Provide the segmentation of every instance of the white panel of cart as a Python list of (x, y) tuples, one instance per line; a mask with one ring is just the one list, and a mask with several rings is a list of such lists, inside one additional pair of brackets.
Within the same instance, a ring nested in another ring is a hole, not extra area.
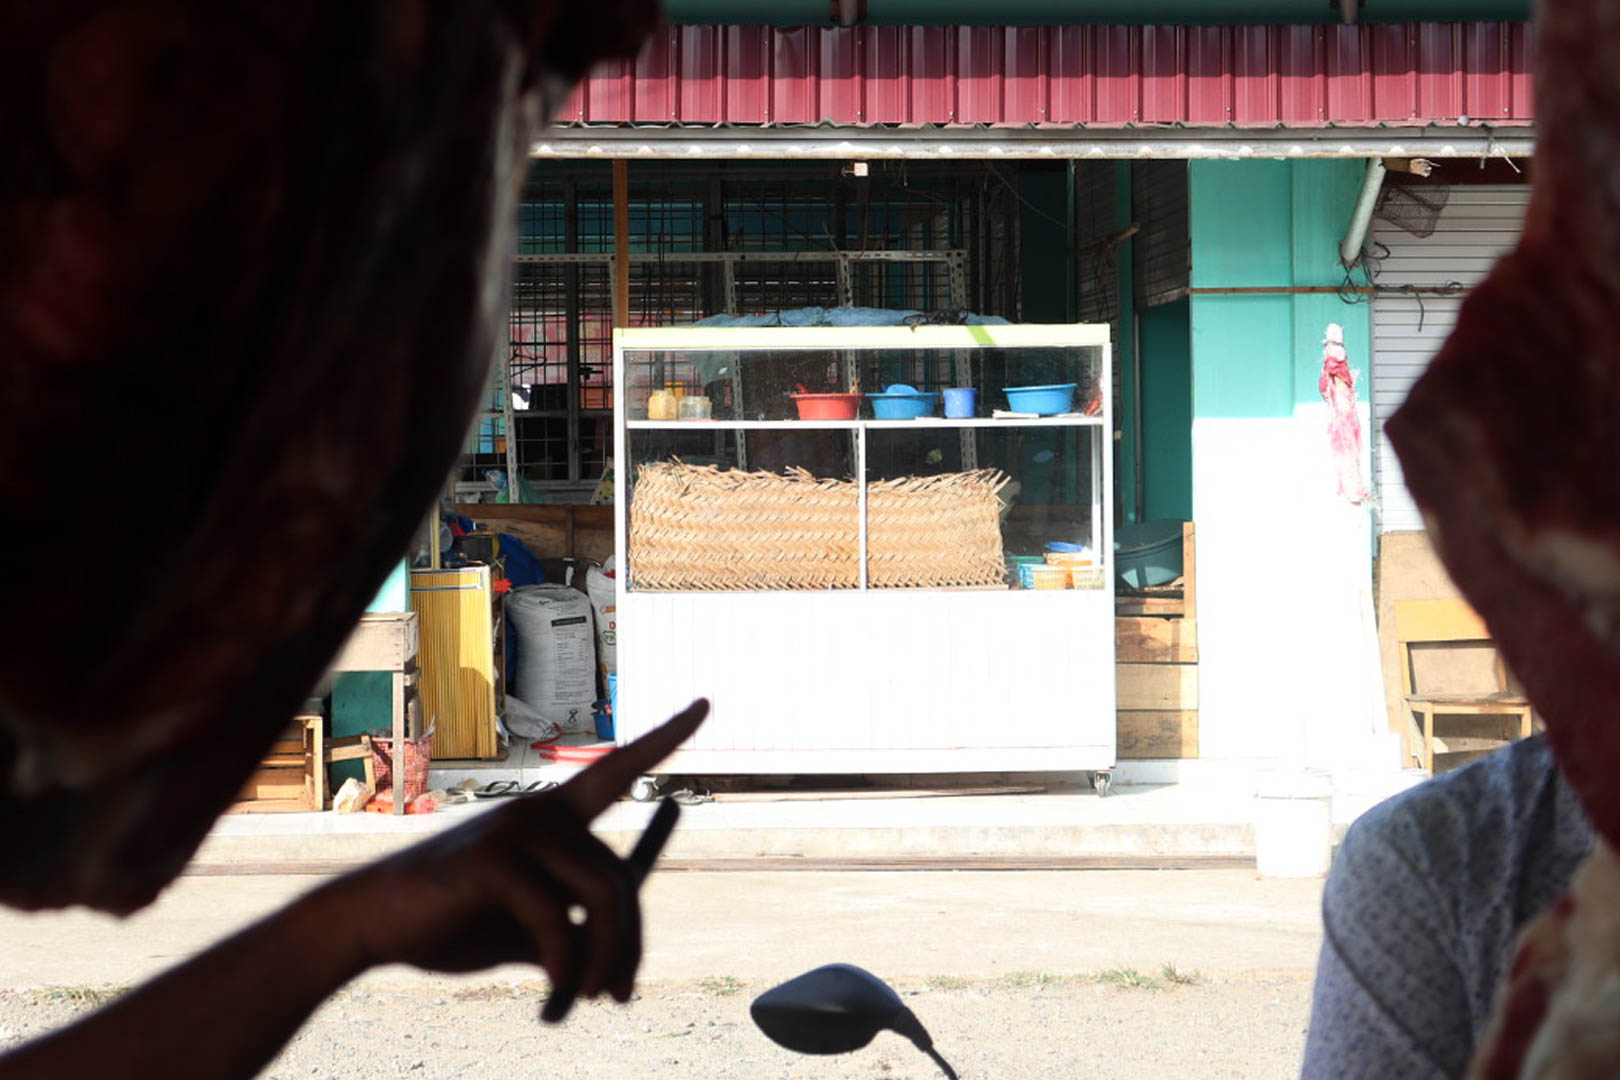
[(701, 695), (710, 697), (714, 711), (680, 764), (695, 772), (819, 772), (1089, 770), (1113, 767), (1115, 694), (1111, 598), (1101, 592), (856, 592), (734, 594), (719, 604), (712, 595), (632, 593), (619, 612), (620, 738), (634, 738)]

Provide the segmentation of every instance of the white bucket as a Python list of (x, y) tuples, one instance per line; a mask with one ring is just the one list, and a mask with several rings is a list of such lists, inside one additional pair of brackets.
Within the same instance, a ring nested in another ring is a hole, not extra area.
[(1322, 876), (1327, 872), (1331, 858), (1333, 786), (1329, 773), (1313, 770), (1287, 770), (1258, 776), (1255, 828), (1256, 859), (1260, 876), (1271, 878), (1296, 878)]

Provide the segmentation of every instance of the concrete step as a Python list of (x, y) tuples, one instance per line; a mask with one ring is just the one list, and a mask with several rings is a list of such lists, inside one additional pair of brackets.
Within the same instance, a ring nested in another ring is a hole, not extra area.
[[(918, 860), (992, 861), (1027, 860), (1163, 864), (1202, 859), (1250, 859), (1253, 854), (1253, 799), (1211, 790), (1174, 786), (1118, 788), (1107, 798), (1076, 790), (1044, 794), (874, 798), (808, 798), (756, 793), (683, 808), (682, 820), (666, 850), (667, 859), (700, 862), (753, 859), (864, 862)], [(220, 821), (195, 860), (200, 872), (219, 872), (222, 867), (306, 865), (328, 869), (356, 865), (388, 854), (500, 804), (502, 799), (447, 807), (432, 815), (407, 816), (316, 814), (236, 815)], [(614, 849), (628, 852), (651, 814), (653, 804), (621, 802), (599, 817), (595, 831)]]

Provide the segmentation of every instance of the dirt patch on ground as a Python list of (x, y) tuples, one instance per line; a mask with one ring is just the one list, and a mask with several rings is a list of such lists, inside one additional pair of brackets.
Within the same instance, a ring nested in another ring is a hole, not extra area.
[[(422, 1080), (508, 1076), (604, 1080), (736, 1078), (740, 1080), (922, 1080), (940, 1075), (908, 1042), (885, 1034), (864, 1051), (846, 1057), (814, 1059), (793, 1055), (769, 1043), (748, 1020), (747, 1005), (766, 985), (719, 974), (691, 982), (650, 983), (627, 1009), (607, 1003), (583, 1002), (562, 1027), (545, 1027), (537, 1019), (545, 982), (347, 989), (328, 1001), (263, 1075), (277, 1079), (406, 1077)], [(1072, 1080), (1077, 1077), (1281, 1078), (1297, 1074), (1309, 1009), (1310, 979), (1301, 973), (1208, 978), (1186, 970), (1113, 968), (1083, 975), (1019, 972), (988, 981), (945, 976), (895, 982), (963, 1080)], [(0, 1047), (60, 1026), (107, 997), (108, 987), (67, 987), (0, 993)]]

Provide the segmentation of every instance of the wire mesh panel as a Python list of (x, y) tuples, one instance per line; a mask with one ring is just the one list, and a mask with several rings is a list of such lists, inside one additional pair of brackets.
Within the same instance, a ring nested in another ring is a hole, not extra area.
[[(846, 176), (836, 163), (812, 162), (755, 165), (662, 163), (632, 167), (629, 213), (632, 258), (628, 323), (633, 326), (679, 326), (724, 311), (743, 313), (846, 304), (943, 312), (965, 309), (1017, 317), (1016, 192), (1008, 180), (1011, 164), (994, 171), (979, 163), (942, 164), (920, 169), (901, 163), (873, 163), (870, 177)], [(539, 487), (591, 491), (607, 462), (611, 440), (614, 223), (610, 166), (603, 162), (540, 163), (532, 168), (518, 212), (518, 242), (505, 372), (495, 372), (484, 415), (472, 431), (459, 480), (483, 487), (490, 470), (504, 471), (511, 452), (519, 481)], [(656, 378), (673, 389), (724, 396), (725, 386), (702, 386), (700, 373), (672, 361)], [(510, 434), (503, 414), (508, 402), (512, 410)]]
[(570, 336), (574, 321), (570, 318), (569, 276), (578, 272), (579, 267), (524, 263), (515, 266), (509, 323), (508, 372), (516, 409), (566, 411)]
[(1452, 189), (1443, 185), (1393, 184), (1383, 187), (1375, 206), (1375, 216), (1419, 238), (1431, 237), (1437, 229)]
[(840, 303), (840, 275), (837, 260), (823, 260), (751, 258), (733, 265), (733, 291), (735, 311), (743, 314), (792, 309), (811, 306), (832, 307)]
[(997, 172), (994, 183), (988, 183), (967, 197), (962, 213), (972, 226), (963, 246), (969, 250), (969, 285), (972, 309), (980, 313), (1001, 315), (1016, 320), (1020, 310), (1019, 240), (1017, 230), (1020, 206), (1016, 190), (1002, 185), (1006, 178)]
[(579, 407), (586, 411), (611, 412), (613, 396), (612, 333), (612, 267), (610, 261), (605, 260), (577, 264), (579, 287), (578, 305), (572, 317), (578, 342), (578, 363)]
[(960, 264), (948, 258), (940, 260), (852, 260), (848, 270), (850, 285), (847, 300), (856, 306), (913, 310), (929, 313), (959, 310), (964, 306), (959, 283), (955, 276), (961, 272)]
[(1116, 164), (1111, 161), (1082, 163), (1077, 164), (1075, 180), (1077, 237), (1078, 315), (1083, 321), (1113, 323), (1118, 316), (1119, 304), (1117, 261), (1119, 245), (1115, 238), (1121, 230), (1116, 220)]
[(669, 326), (692, 322), (724, 309), (724, 302), (710, 302), (703, 295), (709, 269), (708, 265), (682, 260), (678, 257), (633, 255), (631, 263), (629, 326)]
[(1133, 285), (1137, 301), (1141, 306), (1150, 307), (1173, 302), (1186, 296), (1190, 283), (1189, 195), (1187, 162), (1170, 160), (1131, 163), (1133, 216), (1141, 225), (1141, 232), (1134, 238)]

